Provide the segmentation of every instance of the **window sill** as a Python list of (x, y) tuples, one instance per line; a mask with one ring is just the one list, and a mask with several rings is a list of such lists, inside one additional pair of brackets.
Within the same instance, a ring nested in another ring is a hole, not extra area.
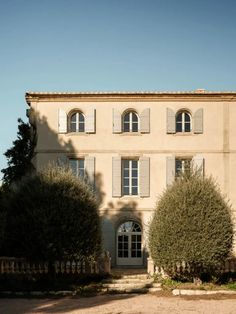
[(91, 133), (81, 132), (69, 132), (64, 135), (69, 136), (86, 136), (90, 134)]
[(187, 132), (178, 132), (171, 135), (176, 136), (195, 136), (201, 133)]
[(139, 132), (121, 132), (120, 135), (123, 136), (142, 136), (143, 133)]

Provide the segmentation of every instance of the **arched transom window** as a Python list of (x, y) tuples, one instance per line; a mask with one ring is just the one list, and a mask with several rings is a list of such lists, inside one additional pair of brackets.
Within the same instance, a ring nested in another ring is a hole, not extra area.
[(118, 231), (119, 233), (128, 232), (141, 232), (141, 228), (139, 224), (133, 221), (127, 221), (125, 222), (119, 226)]
[(70, 131), (73, 132), (84, 132), (85, 130), (85, 118), (83, 113), (79, 112), (74, 112), (70, 117)]
[(180, 111), (182, 112), (178, 112), (176, 116), (176, 132), (191, 132), (191, 116), (189, 112), (185, 111)]
[(137, 113), (133, 111), (128, 111), (130, 112), (125, 113), (123, 117), (123, 132), (138, 132), (139, 128), (139, 119)]

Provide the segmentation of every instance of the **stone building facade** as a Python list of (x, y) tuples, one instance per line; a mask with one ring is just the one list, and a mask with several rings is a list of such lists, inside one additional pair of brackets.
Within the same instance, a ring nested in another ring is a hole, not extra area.
[(202, 170), (203, 175), (212, 175), (218, 182), (222, 191), (230, 200), (234, 209), (236, 205), (236, 92), (208, 92), (204, 90), (197, 90), (192, 92), (122, 92), (54, 93), (26, 92), (26, 100), (29, 106), (27, 111), (30, 123), (36, 126), (38, 137), (34, 162), (37, 170), (41, 169), (51, 162), (69, 165), (76, 176), (80, 176), (86, 178), (94, 188), (100, 199), (100, 214), (102, 219), (103, 239), (104, 248), (110, 252), (113, 265), (138, 266), (146, 266), (147, 248), (147, 230), (158, 197), (180, 172), (185, 170), (191, 161)]

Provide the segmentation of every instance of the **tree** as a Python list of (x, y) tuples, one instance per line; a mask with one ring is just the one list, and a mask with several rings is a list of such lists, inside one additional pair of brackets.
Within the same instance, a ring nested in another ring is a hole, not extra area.
[(6, 223), (7, 227), (5, 252), (10, 256), (25, 257), (29, 260), (34, 261), (45, 260), (51, 262), (64, 259), (80, 259), (94, 257), (99, 254), (101, 246), (101, 242), (100, 221), (98, 213), (98, 203), (90, 187), (81, 179), (74, 177), (71, 171), (66, 169), (54, 166), (51, 166), (43, 171), (24, 178), (11, 193), (8, 198), (6, 205), (7, 209), (7, 216)]
[(214, 272), (230, 253), (232, 247), (233, 233), (233, 225), (231, 215), (231, 209), (228, 203), (221, 194), (219, 188), (212, 178), (202, 177), (200, 173), (191, 169), (179, 178), (164, 192), (159, 201), (150, 226), (149, 235), (149, 244), (151, 255), (156, 265), (162, 267), (166, 273), (173, 277), (178, 276), (178, 273), (174, 270), (173, 266), (179, 263), (185, 262), (190, 271), (182, 275), (192, 278), (196, 277), (199, 278), (205, 273), (209, 273)]
[(36, 137), (34, 128), (27, 123), (23, 122), (22, 119), (18, 119), (18, 126), (17, 139), (13, 143), (13, 147), (7, 150), (4, 155), (5, 155), (8, 161), (8, 167), (0, 171), (3, 173), (3, 184), (9, 186), (13, 183), (18, 181), (27, 174), (31, 173), (35, 169), (32, 163), (32, 159), (34, 155), (34, 149), (36, 141)]

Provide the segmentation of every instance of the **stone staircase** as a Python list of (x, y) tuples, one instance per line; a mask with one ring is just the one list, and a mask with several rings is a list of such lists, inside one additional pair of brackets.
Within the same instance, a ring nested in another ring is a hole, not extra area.
[(112, 271), (112, 277), (103, 281), (102, 288), (102, 292), (115, 293), (153, 293), (161, 290), (161, 286), (159, 283), (155, 283), (153, 279), (149, 277), (145, 270), (123, 270), (125, 269), (117, 270), (117, 269)]

